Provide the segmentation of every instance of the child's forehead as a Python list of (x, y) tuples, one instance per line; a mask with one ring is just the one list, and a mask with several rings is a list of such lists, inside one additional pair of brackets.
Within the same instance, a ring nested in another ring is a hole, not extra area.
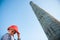
[(13, 28), (8, 29), (10, 30), (14, 30), (15, 31)]

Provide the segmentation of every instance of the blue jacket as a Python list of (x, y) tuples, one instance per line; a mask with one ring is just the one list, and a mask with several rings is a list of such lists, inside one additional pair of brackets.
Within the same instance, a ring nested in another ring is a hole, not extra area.
[[(11, 40), (11, 35), (7, 33), (6, 34), (2, 36), (1, 40)], [(15, 40), (15, 39), (14, 38), (14, 40)]]

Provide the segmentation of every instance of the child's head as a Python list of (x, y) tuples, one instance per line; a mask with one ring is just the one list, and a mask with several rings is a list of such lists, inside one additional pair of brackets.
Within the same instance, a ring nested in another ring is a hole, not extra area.
[(15, 25), (11, 25), (13, 26), (8, 27), (8, 32), (12, 35), (14, 35), (16, 33), (20, 33), (18, 31), (18, 27)]

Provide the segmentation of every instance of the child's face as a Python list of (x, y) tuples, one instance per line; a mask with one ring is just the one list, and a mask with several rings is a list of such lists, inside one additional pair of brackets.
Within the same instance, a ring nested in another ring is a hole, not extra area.
[(13, 35), (17, 32), (13, 29), (11, 28), (7, 31), (12, 35)]

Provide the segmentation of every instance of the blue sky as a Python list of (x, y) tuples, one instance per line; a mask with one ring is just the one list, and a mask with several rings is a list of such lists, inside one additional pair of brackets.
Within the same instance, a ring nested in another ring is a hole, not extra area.
[[(31, 1), (32, 1), (40, 7), (47, 11), (47, 12), (53, 16), (59, 21), (60, 21), (60, 0), (0, 0), (0, 39), (1, 37), (1, 36), (5, 34), (6, 32), (7, 34), (7, 29), (9, 26), (14, 24), (18, 26), (19, 30), (19, 31), (21, 34), (21, 40), (48, 40), (39, 22), (37, 19), (37, 18), (34, 13), (29, 3)], [(17, 35), (15, 35), (16, 40), (17, 39)]]

